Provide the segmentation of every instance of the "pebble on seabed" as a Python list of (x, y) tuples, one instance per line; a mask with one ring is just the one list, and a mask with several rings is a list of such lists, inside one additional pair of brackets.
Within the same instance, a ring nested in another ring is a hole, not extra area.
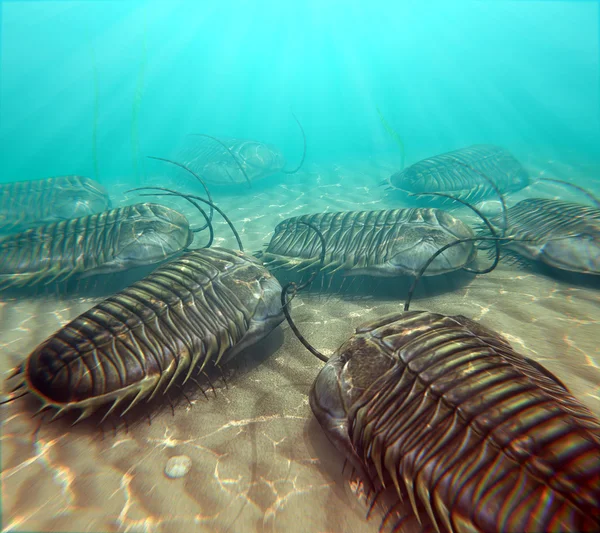
[(184, 455), (171, 457), (167, 462), (165, 469), (165, 475), (170, 478), (179, 478), (184, 476), (188, 473), (191, 468), (192, 462), (188, 456)]

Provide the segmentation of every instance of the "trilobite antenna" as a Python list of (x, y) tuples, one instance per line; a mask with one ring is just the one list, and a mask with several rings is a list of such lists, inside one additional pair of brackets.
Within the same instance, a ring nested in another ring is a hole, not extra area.
[(497, 186), (493, 180), (483, 173), (477, 169), (457, 159), (452, 158), (453, 161), (462, 166), (471, 170), (476, 173), (481, 177), (492, 187), (499, 199), (501, 203), (502, 210), (503, 216), (503, 220), (502, 237), (504, 237), (505, 233), (508, 228), (507, 213), (507, 209), (504, 197)]
[(230, 155), (244, 176), (250, 189), (252, 186), (251, 181), (248, 176), (241, 164), (227, 145), (219, 139), (215, 137), (205, 134), (188, 134), (191, 136), (196, 136), (208, 138), (220, 144)]
[(305, 132), (300, 122), (294, 113), (292, 111), (292, 115), (299, 127), (303, 138), (303, 153), (300, 162), (296, 168), (292, 170), (288, 170), (282, 169), (281, 173), (289, 174), (293, 174), (299, 171), (303, 165), (306, 156), (307, 144), (306, 139)]
[[(404, 307), (405, 312), (409, 310), (409, 306), (415, 289), (421, 277), (432, 262), (442, 253), (453, 246), (468, 242), (489, 241), (524, 242), (536, 242), (536, 238), (524, 239), (512, 237), (475, 237), (471, 238), (461, 239), (447, 244), (436, 251), (425, 263), (415, 278), (409, 290), (407, 300)], [(553, 239), (547, 239), (550, 240), (559, 240), (572, 237), (577, 237), (579, 234), (569, 234)]]
[(195, 383), (202, 393), (206, 399), (207, 400), (208, 400), (208, 396), (207, 396), (206, 392), (199, 382), (196, 380), (194, 376), (190, 376), (190, 378), (189, 379)]
[(539, 181), (544, 181), (558, 183), (572, 188), (584, 194), (587, 198), (591, 200), (595, 207), (600, 207), (600, 201), (590, 192), (582, 187), (572, 183), (563, 180), (552, 178), (545, 178), (541, 177), (543, 178), (539, 178)]
[[(304, 289), (312, 283), (323, 267), (326, 253), (326, 242), (321, 232), (316, 226), (311, 223), (298, 220), (298, 224), (302, 224), (308, 226), (316, 232), (321, 242), (321, 251), (319, 268), (313, 272), (306, 282), (299, 286), (293, 282), (286, 284), (282, 290), (281, 297), (282, 310), (290, 327), (300, 342), (314, 355), (323, 362), (327, 362), (328, 358), (311, 345), (300, 332), (293, 321), (289, 312), (288, 306), (295, 296), (297, 292)], [(288, 300), (288, 291), (291, 295)]]
[[(157, 157), (151, 156), (146, 156), (149, 158), (169, 163), (179, 167), (185, 170), (192, 175), (200, 182), (204, 189), (207, 195), (207, 199), (211, 202), (213, 201), (208, 188), (205, 183), (199, 175), (194, 172), (185, 165), (181, 163), (164, 158)], [(212, 207), (209, 213), (209, 218), (212, 222), (213, 214)]]
[(132, 189), (129, 191), (144, 190), (152, 190), (165, 191), (167, 196), (177, 196), (189, 198), (196, 200), (209, 205), (220, 214), (229, 226), (233, 233), (239, 246), (239, 250), (243, 252), (244, 250), (242, 242), (238, 233), (231, 221), (219, 207), (205, 199), (194, 195), (184, 195), (183, 193), (162, 187), (141, 187)]
[[(421, 193), (410, 193), (409, 196), (414, 196), (429, 195), (449, 198), (466, 206), (478, 215), (485, 224), (493, 237), (497, 239), (498, 235), (492, 225), (486, 217), (476, 208), (464, 200), (444, 193), (432, 192), (425, 192)], [(495, 258), (493, 264), (489, 267), (487, 269), (481, 270), (472, 269), (467, 267), (462, 267), (465, 271), (477, 274), (485, 274), (494, 270), (498, 264), (500, 257), (500, 247), (499, 240), (495, 239)]]
[[(174, 191), (172, 192), (142, 194), (139, 195), (143, 197), (148, 196), (178, 196), (183, 198), (189, 202), (195, 207), (197, 208), (204, 218), (206, 222), (205, 226), (191, 230), (194, 233), (200, 232), (208, 227), (209, 231), (209, 240), (202, 248), (209, 248), (212, 244), (214, 240), (214, 230), (211, 221), (202, 207), (193, 199), (188, 195)], [(125, 191), (125, 193), (146, 189), (144, 188), (136, 188)]]

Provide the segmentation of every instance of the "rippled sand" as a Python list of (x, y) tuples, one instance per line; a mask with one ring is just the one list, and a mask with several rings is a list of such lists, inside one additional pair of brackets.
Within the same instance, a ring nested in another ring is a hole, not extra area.
[[(226, 388), (221, 378), (215, 381), (216, 393), (187, 392), (192, 404), (175, 398), (174, 415), (168, 404), (153, 411), (151, 425), (141, 416), (113, 432), (107, 423), (100, 429), (86, 422), (72, 428), (62, 420), (51, 423), (32, 417), (36, 402), (20, 400), (1, 408), (2, 502), (3, 531), (134, 531), (157, 532), (208, 531), (378, 532), (381, 514), (375, 511), (367, 521), (365, 501), (356, 495), (342, 456), (327, 441), (308, 408), (308, 391), (322, 364), (303, 348), (285, 324), (241, 358), (226, 374)], [(541, 362), (568, 385), (574, 394), (600, 417), (600, 280), (560, 279), (505, 265), (487, 276), (463, 276), (451, 292), (431, 291), (426, 299), (420, 291), (411, 308), (470, 316), (504, 335), (520, 352)], [(268, 241), (276, 223), (288, 216), (320, 211), (400, 207), (398, 201), (377, 184), (391, 172), (394, 166), (363, 162), (341, 166), (311, 167), (282, 183), (280, 178), (266, 181), (242, 197), (223, 190), (213, 192), (214, 198), (234, 221), (248, 250), (256, 250)], [(348, 295), (301, 295), (294, 301), (293, 314), (299, 328), (318, 349), (330, 355), (359, 324), (400, 309), (404, 285), (400, 282), (395, 290), (375, 290), (370, 297), (368, 286), (358, 287), (361, 297)], [(77, 299), (58, 301), (48, 297), (35, 301), (5, 301), (0, 304), (0, 366), (4, 376), (50, 333), (98, 301)], [(169, 457), (187, 455), (192, 461), (191, 471), (183, 478), (171, 479), (163, 473)], [(547, 184), (519, 194), (512, 202), (535, 193), (566, 196), (561, 190)], [(235, 246), (224, 223), (216, 223), (217, 245)], [(181, 203), (165, 202), (178, 207), (198, 223), (200, 218)]]

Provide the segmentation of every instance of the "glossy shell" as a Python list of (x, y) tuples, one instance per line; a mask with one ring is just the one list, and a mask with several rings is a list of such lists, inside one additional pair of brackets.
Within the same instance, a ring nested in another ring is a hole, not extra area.
[[(556, 268), (579, 273), (600, 275), (600, 209), (575, 203), (558, 200), (533, 198), (521, 201), (507, 211), (508, 228), (505, 235), (522, 240), (503, 243), (503, 249), (512, 252), (529, 260), (539, 261)], [(498, 216), (490, 220), (498, 229), (503, 226), (503, 216)]]
[(342, 450), (364, 480), (378, 486), (394, 487), (399, 501), (408, 502), (426, 530), (461, 533), (474, 532), (600, 531), (600, 422), (543, 366), (519, 354), (498, 334), (462, 316), (451, 317), (427, 312), (410, 312), (392, 315), (358, 328), (355, 334), (341, 347), (320, 372), (311, 391), (309, 404), (331, 441)]
[[(517, 191), (529, 185), (528, 174), (518, 161), (507, 151), (502, 148), (491, 145), (474, 145), (466, 148), (438, 155), (422, 160), (391, 176), (389, 181), (393, 188), (409, 193), (436, 192), (450, 194), (467, 201), (475, 202), (495, 195), (494, 189), (482, 175), (492, 180), (502, 193)], [(426, 201), (435, 201), (428, 197)]]
[(59, 413), (79, 409), (81, 418), (88, 416), (102, 406), (110, 405), (109, 412), (128, 401), (126, 411), (143, 399), (150, 399), (160, 392), (165, 394), (175, 382), (184, 383), (196, 372), (200, 372), (208, 362), (225, 362), (272, 331), (284, 318), (280, 303), (281, 286), (256, 259), (242, 253), (220, 248), (210, 248), (191, 252), (159, 268), (148, 276), (100, 303), (70, 322), (38, 346), (22, 365), (19, 377), (28, 392), (40, 398), (45, 407), (57, 409)]
[(185, 216), (172, 209), (157, 204), (142, 203), (69, 220), (36, 227), (17, 234), (0, 237), (0, 289), (19, 288), (64, 281), (74, 276), (83, 278), (91, 275), (120, 272), (136, 267), (155, 264), (168, 259), (184, 250), (194, 239)]
[[(462, 239), (475, 237), (473, 231), (461, 221), (443, 210), (423, 208), (407, 209), (322, 213), (289, 218), (277, 225), (273, 236), (262, 256), (266, 264), (276, 267), (303, 267), (317, 264), (321, 253), (321, 241), (313, 229), (299, 222), (309, 223), (317, 227), (322, 233), (326, 243), (325, 270), (340, 271), (347, 275), (365, 275), (383, 277), (406, 275), (415, 275), (433, 253), (446, 244)], [(472, 262), (476, 254), (474, 243), (464, 243), (450, 248), (437, 257), (424, 274), (430, 276), (441, 274), (462, 268)]]
[[(229, 149), (231, 153), (218, 142), (210, 138), (195, 136), (190, 136), (187, 142), (187, 146), (180, 153), (177, 159), (199, 175), (208, 183), (220, 185), (248, 185), (247, 181), (238, 164), (243, 168), (250, 181), (255, 181), (274, 174), (282, 170), (285, 165), (285, 158), (279, 149), (272, 145), (256, 141), (223, 137), (218, 139)], [(233, 154), (238, 163), (232, 159)]]
[(110, 200), (105, 190), (100, 184), (89, 178), (78, 176), (65, 176), (37, 180), (16, 182), (0, 184), (0, 232), (13, 232), (22, 231), (34, 226), (80, 217), (104, 211), (110, 208)]

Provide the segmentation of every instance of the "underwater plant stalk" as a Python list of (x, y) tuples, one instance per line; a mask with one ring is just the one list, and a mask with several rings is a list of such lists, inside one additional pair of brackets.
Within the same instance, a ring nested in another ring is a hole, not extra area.
[(99, 100), (98, 77), (98, 72), (94, 47), (91, 49), (92, 59), (94, 92), (93, 124), (92, 139), (92, 153), (94, 169), (94, 176), (97, 181), (99, 177), (99, 171), (97, 153), (97, 131), (99, 111)]
[(376, 107), (380, 120), (382, 124), (390, 136), (393, 138), (400, 148), (401, 160), (400, 170), (403, 170), (405, 166), (405, 149), (403, 141), (399, 135), (391, 126), (386, 120), (378, 107)]
[(142, 54), (138, 72), (138, 78), (133, 101), (132, 114), (131, 134), (133, 166), (135, 178), (138, 183), (141, 183), (139, 155), (139, 135), (138, 118), (141, 102), (143, 95), (145, 75), (147, 50), (147, 20), (144, 16), (144, 26), (142, 46)]

